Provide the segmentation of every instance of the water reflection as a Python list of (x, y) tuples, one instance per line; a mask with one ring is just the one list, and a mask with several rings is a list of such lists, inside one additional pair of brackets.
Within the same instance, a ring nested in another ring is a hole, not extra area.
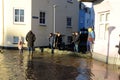
[(108, 77), (108, 65), (106, 65), (106, 70), (104, 78), (105, 79), (109, 78)]
[[(35, 80), (74, 80), (75, 78), (76, 76), (77, 78), (78, 73), (76, 68), (72, 66), (68, 65), (62, 65), (58, 63), (55, 62), (57, 61), (52, 61), (53, 59), (53, 55), (52, 57), (47, 57), (47, 58), (45, 57), (40, 59), (36, 58), (30, 59), (28, 57), (28, 62), (26, 72), (26, 79)], [(58, 62), (59, 58), (56, 58), (53, 60), (57, 60)], [(46, 59), (50, 61), (45, 61)]]
[(51, 54), (37, 54), (39, 55), (33, 57), (33, 59), (30, 58), (27, 53), (29, 52), (25, 51), (23, 55), (19, 55), (18, 52), (19, 51), (6, 51), (5, 53), (1, 54), (0, 55), (0, 80), (120, 80), (120, 70), (119, 66), (115, 66), (107, 65), (103, 63), (87, 58), (82, 58), (73, 56), (63, 55), (59, 55), (61, 54), (56, 55), (56, 54), (51, 56)]
[(19, 57), (19, 66), (22, 67), (23, 65), (23, 61), (24, 57), (23, 54), (20, 54)]
[(93, 76), (94, 76), (92, 72), (91, 73), (92, 61), (91, 59), (90, 61), (86, 59), (81, 59), (80, 63), (80, 67), (79, 65), (78, 70), (79, 74), (76, 78), (76, 80), (93, 80), (92, 77)]
[(33, 60), (32, 60), (30, 55), (28, 55), (28, 59), (27, 68), (25, 74), (26, 72), (26, 79), (35, 80), (34, 73), (34, 67)]

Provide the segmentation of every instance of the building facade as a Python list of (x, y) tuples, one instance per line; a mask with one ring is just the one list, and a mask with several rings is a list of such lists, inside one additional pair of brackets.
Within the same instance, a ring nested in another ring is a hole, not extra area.
[(94, 27), (94, 15), (95, 17), (94, 13), (93, 4), (92, 2), (81, 2), (80, 4), (79, 17), (79, 30), (83, 28), (88, 29), (90, 27)]
[(3, 47), (16, 47), (17, 45), (18, 39), (20, 35), (23, 39), (26, 47), (26, 42), (25, 37), (28, 31), (31, 30), (35, 33), (36, 37), (35, 45), (36, 47), (41, 46), (48, 46), (48, 39), (49, 33), (54, 32), (52, 33), (59, 32), (64, 35), (65, 35), (64, 39), (63, 39), (66, 44), (68, 43), (68, 36), (71, 36), (71, 33), (78, 30), (78, 16), (79, 4), (77, 0), (21, 0), (16, 0), (12, 1), (8, 0), (2, 0), (0, 4), (1, 4), (0, 9), (2, 13), (0, 13), (0, 21), (1, 25), (0, 30), (0, 46)]
[(120, 64), (118, 52), (118, 48), (114, 47), (119, 44), (119, 41), (120, 37), (119, 39), (120, 29), (120, 24), (119, 20), (120, 16), (119, 17), (120, 11), (119, 12), (120, 4), (119, 6), (120, 1), (119, 0), (113, 1), (115, 0), (105, 0), (99, 3), (95, 2), (97, 3), (94, 3), (95, 17), (95, 27), (96, 37), (94, 47), (95, 56), (93, 57), (100, 56), (96, 58), (99, 59), (106, 62), (106, 63), (115, 64)]

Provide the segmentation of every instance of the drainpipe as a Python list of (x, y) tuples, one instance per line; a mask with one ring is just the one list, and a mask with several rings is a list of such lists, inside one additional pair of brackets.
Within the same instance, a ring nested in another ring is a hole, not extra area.
[(53, 5), (54, 11), (53, 10), (54, 14), (53, 26), (53, 33), (55, 34), (56, 22), (55, 23), (56, 19), (56, 5)]
[(81, 4), (81, 0), (77, 0), (79, 3), (79, 9), (78, 18), (79, 16), (78, 21), (78, 31), (80, 31), (80, 16)]

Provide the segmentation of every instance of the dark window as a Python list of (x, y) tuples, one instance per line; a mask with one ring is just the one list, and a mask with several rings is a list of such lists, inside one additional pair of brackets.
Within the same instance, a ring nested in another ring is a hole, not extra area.
[(15, 13), (14, 18), (14, 22), (24, 22), (24, 10), (22, 9), (15, 9), (15, 11), (14, 15)]
[(72, 18), (71, 17), (67, 17), (67, 27), (71, 27), (72, 25)]
[(45, 12), (40, 12), (40, 16), (39, 20), (40, 24), (45, 24), (45, 16), (46, 16)]

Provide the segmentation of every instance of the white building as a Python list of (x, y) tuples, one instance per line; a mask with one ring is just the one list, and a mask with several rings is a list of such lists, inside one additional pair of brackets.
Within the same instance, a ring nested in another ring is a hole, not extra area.
[(71, 36), (71, 33), (78, 30), (78, 21), (79, 5), (77, 0), (1, 0), (0, 3), (0, 12), (1, 10), (0, 17), (0, 46), (3, 47), (16, 47), (17, 45), (18, 37), (21, 36), (22, 36), (26, 44), (25, 37), (26, 35), (29, 30), (31, 30), (35, 33), (37, 40), (36, 38), (35, 46), (47, 46), (48, 44), (48, 36), (50, 32), (59, 32), (67, 36), (64, 37), (64, 41), (67, 45), (68, 41), (67, 40), (68, 36)]
[(95, 4), (94, 2), (95, 19), (95, 28), (96, 38), (94, 48), (94, 53), (95, 51), (94, 57), (98, 59), (107, 62), (105, 63), (114, 64), (120, 64), (118, 53), (118, 48), (114, 47), (119, 44), (119, 40), (120, 28), (120, 9), (119, 11), (120, 5), (119, 6), (120, 0), (103, 0), (102, 2), (98, 3), (97, 4), (97, 0)]

